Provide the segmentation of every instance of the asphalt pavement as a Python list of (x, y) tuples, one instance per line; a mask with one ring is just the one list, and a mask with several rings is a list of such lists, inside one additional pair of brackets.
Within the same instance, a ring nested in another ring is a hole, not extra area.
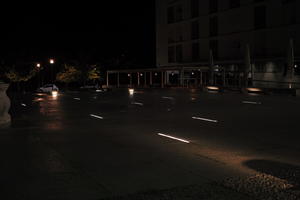
[(296, 199), (300, 197), (300, 164), (299, 123), (300, 99), (295, 97), (256, 95), (247, 95), (235, 93), (209, 93), (191, 89), (138, 89), (131, 95), (127, 89), (116, 89), (109, 92), (62, 92), (56, 97), (46, 94), (29, 94), (13, 99), (11, 112), (13, 119), (11, 127), (6, 129), (0, 129), (0, 154), (2, 158), (0, 169), (2, 199), (255, 199)]

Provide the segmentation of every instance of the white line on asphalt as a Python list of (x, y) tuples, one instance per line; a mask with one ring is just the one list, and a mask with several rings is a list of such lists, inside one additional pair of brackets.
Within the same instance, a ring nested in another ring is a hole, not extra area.
[(192, 117), (192, 119), (206, 121), (216, 123), (219, 121), (217, 120), (208, 119), (204, 118), (196, 117)]
[(21, 105), (25, 107), (26, 107), (26, 104), (22, 103)]
[(78, 98), (74, 98), (74, 100), (76, 100), (80, 101), (82, 99)]
[(158, 133), (159, 136), (165, 137), (179, 141), (186, 143), (190, 143), (190, 141), (175, 137), (169, 135), (161, 134), (163, 133)]
[(91, 114), (90, 115), (90, 116), (95, 118), (102, 119), (104, 118), (102, 117), (97, 115)]
[(161, 98), (165, 99), (174, 100), (174, 98), (173, 97), (169, 97), (165, 96)]
[(145, 104), (138, 102), (132, 102), (133, 105), (137, 105), (142, 106)]
[(242, 103), (247, 104), (253, 104), (258, 105), (263, 104), (261, 102), (257, 102), (247, 101), (242, 101)]

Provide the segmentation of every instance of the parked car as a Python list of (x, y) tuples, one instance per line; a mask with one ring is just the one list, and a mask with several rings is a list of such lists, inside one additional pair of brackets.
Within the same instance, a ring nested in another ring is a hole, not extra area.
[(59, 89), (55, 84), (47, 84), (41, 87), (36, 91), (40, 92), (51, 93), (53, 91), (57, 91), (58, 93)]

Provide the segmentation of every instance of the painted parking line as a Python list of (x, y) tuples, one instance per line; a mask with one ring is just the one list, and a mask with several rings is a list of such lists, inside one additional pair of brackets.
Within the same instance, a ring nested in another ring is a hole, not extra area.
[(76, 100), (80, 101), (82, 99), (78, 98), (74, 98), (74, 100)]
[(261, 105), (263, 103), (259, 102), (247, 101), (242, 101), (242, 103), (247, 104)]
[(137, 105), (142, 106), (145, 104), (138, 102), (132, 102), (133, 105)]
[(90, 116), (98, 119), (105, 119), (102, 117), (97, 115), (91, 114), (90, 115)]
[(196, 117), (192, 117), (192, 119), (197, 120), (205, 121), (209, 122), (218, 123), (218, 120), (209, 119), (205, 118)]
[(163, 96), (162, 98), (165, 99), (174, 100), (174, 97)]
[(175, 140), (185, 143), (190, 143), (190, 141), (184, 139), (178, 138), (173, 136), (160, 133), (158, 133), (158, 135), (164, 137)]

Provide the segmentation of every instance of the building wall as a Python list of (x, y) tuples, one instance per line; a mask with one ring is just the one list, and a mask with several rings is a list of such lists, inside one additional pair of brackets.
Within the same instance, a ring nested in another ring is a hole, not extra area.
[[(276, 65), (281, 65), (277, 68), (282, 68), (287, 59), (287, 49), (290, 38), (294, 39), (294, 48), (296, 60), (300, 57), (300, 12), (298, 12), (300, 5), (300, 1), (296, 0), (263, 0), (259, 1), (251, 0), (240, 0), (240, 5), (236, 7), (230, 7), (230, 0), (218, 0), (217, 11), (211, 12), (210, 7), (210, 3), (216, 0), (198, 0), (198, 17), (191, 17), (196, 10), (191, 5), (193, 0), (156, 0), (157, 11), (157, 66), (163, 66), (186, 65), (191, 63), (208, 64), (209, 58), (209, 50), (214, 49), (213, 46), (217, 46), (214, 56), (215, 62), (221, 65), (225, 63), (230, 64), (239, 63), (242, 68), (245, 53), (246, 45), (249, 44), (251, 53), (252, 64), (264, 62), (266, 68), (268, 68), (267, 62), (272, 62)], [(175, 20), (170, 23), (168, 21), (172, 8), (173, 8)], [(255, 12), (259, 16), (263, 16), (265, 13), (265, 25), (263, 18), (259, 17), (255, 21)], [(216, 26), (217, 30), (211, 35), (210, 27)], [(200, 45), (198, 51), (193, 50), (195, 43)], [(192, 26), (197, 27), (196, 22), (199, 30), (192, 32)], [(174, 54), (174, 59), (169, 60), (170, 52)], [(176, 59), (176, 54), (180, 54), (183, 59)], [(268, 77), (278, 77), (276, 76), (266, 76)], [(256, 76), (261, 78), (265, 76)], [(215, 24), (211, 23), (215, 20)], [(296, 77), (295, 81), (299, 81)]]

